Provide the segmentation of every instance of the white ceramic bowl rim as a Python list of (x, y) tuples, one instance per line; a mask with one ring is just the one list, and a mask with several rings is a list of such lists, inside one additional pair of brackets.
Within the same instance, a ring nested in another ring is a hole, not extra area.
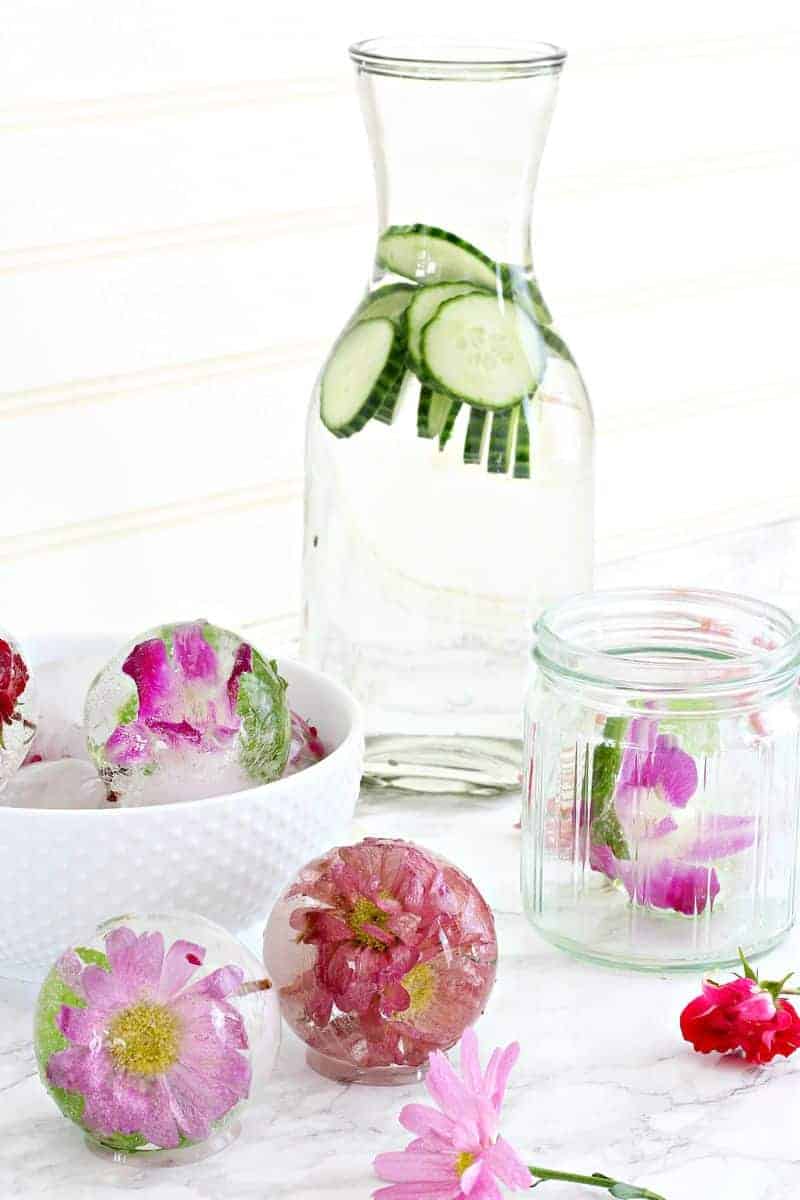
[[(347, 719), (347, 733), (337, 746), (322, 759), (289, 776), (283, 775), (268, 783), (237, 791), (199, 799), (167, 802), (153, 807), (152, 811), (174, 810), (190, 805), (194, 810), (233, 800), (246, 802), (256, 790), (263, 799), (266, 790), (280, 783), (282, 792), (292, 793), (303, 786), (302, 782), (309, 772), (314, 772), (316, 778), (326, 771), (338, 773), (340, 759), (349, 757), (351, 746), (363, 737), (361, 714), (357, 702), (344, 686), (306, 663), (278, 655), (279, 669), (289, 668), (289, 673), (304, 673), (316, 680), (322, 679), (326, 687), (332, 690)], [(0, 820), (37, 818), (51, 821), (57, 817), (68, 820), (87, 819), (114, 820), (139, 819), (151, 809), (143, 807), (96, 809), (83, 808), (69, 809), (49, 809), (37, 807), (5, 807), (0, 804)]]

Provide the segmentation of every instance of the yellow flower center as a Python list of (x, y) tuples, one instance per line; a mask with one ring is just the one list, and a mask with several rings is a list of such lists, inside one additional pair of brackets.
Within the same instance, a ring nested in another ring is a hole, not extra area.
[(458, 1177), (461, 1178), (467, 1169), (472, 1165), (475, 1160), (475, 1156), (471, 1153), (466, 1151), (460, 1153), (456, 1159), (455, 1168)]
[(347, 917), (347, 922), (353, 931), (356, 941), (365, 946), (380, 950), (384, 948), (384, 943), (364, 930), (364, 925), (371, 924), (383, 929), (387, 923), (388, 915), (367, 897), (359, 896)]
[(419, 963), (408, 972), (401, 980), (402, 986), (408, 993), (410, 997), (410, 1006), (401, 1015), (404, 1019), (409, 1017), (414, 1018), (425, 1011), (434, 994), (436, 986), (436, 978), (434, 969), (426, 963)]
[(180, 1027), (178, 1017), (164, 1005), (143, 1001), (119, 1013), (112, 1021), (107, 1032), (107, 1044), (116, 1067), (143, 1076), (152, 1076), (164, 1073), (177, 1061), (179, 1054), (179, 1039)]

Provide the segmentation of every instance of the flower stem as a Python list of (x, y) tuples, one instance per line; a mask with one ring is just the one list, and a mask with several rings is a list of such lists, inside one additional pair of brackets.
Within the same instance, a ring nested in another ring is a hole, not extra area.
[(618, 1197), (622, 1200), (666, 1200), (663, 1196), (636, 1185), (627, 1184), (600, 1173), (594, 1173), (589, 1176), (580, 1174), (548, 1169), (535, 1166), (529, 1166), (529, 1170), (532, 1176), (540, 1182), (551, 1180), (577, 1183), (607, 1190), (613, 1196)]

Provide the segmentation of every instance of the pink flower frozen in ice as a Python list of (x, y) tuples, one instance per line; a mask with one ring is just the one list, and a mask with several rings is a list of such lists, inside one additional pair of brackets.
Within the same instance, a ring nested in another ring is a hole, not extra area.
[[(449, 1048), (480, 1014), (493, 983), (497, 950), (492, 912), (470, 880), (457, 869), (416, 846), (400, 840), (369, 838), (354, 846), (340, 848), (308, 865), (285, 895), (268, 927), (265, 946), (271, 968), (282, 978), (281, 996), (285, 1015), (300, 1036), (324, 1055), (359, 1066), (420, 1065), (434, 1048)], [(273, 963), (289, 954), (286, 968), (277, 972)]]
[(193, 1142), (208, 1138), (212, 1125), (249, 1094), (250, 1068), (246, 1054), (248, 1043), (243, 1017), (228, 999), (242, 985), (243, 971), (236, 965), (223, 966), (187, 986), (205, 959), (205, 947), (184, 940), (175, 941), (166, 952), (161, 932), (137, 934), (122, 925), (105, 936), (108, 967), (82, 961), (75, 952), (67, 952), (58, 963), (59, 975), (86, 1006), (62, 1005), (56, 1018), (57, 1027), (71, 1045), (50, 1056), (46, 1069), (50, 1084), (84, 1096), (82, 1125), (99, 1136), (139, 1134), (159, 1148), (177, 1148), (183, 1138)]
[(245, 642), (240, 643), (232, 668), (226, 678), (220, 678), (216, 651), (203, 635), (204, 622), (195, 622), (173, 627), (171, 656), (163, 637), (153, 637), (134, 646), (120, 668), (135, 682), (139, 707), (135, 719), (119, 724), (105, 743), (106, 756), (111, 763), (126, 765), (151, 761), (154, 743), (187, 744), (212, 748), (230, 741), (239, 729), (240, 719), (236, 711), (240, 677), (252, 668), (252, 648)]
[[(622, 883), (632, 900), (640, 904), (672, 910), (691, 917), (704, 911), (720, 892), (720, 884), (715, 862), (750, 848), (755, 836), (754, 817), (746, 815), (704, 813), (681, 823), (678, 815), (686, 810), (698, 787), (698, 774), (694, 757), (681, 748), (675, 735), (658, 732), (658, 721), (650, 717), (638, 717), (631, 721), (612, 800), (612, 813), (618, 824), (618, 836), (604, 841), (593, 837), (590, 859), (593, 868)], [(609, 828), (607, 816), (594, 828)], [(636, 847), (633, 856), (627, 853), (627, 846)]]
[(533, 1184), (531, 1173), (514, 1149), (498, 1133), (500, 1113), (509, 1075), (519, 1055), (518, 1043), (494, 1051), (485, 1072), (481, 1072), (476, 1034), (469, 1028), (461, 1039), (461, 1079), (441, 1052), (432, 1053), (425, 1085), (437, 1108), (420, 1104), (405, 1105), (398, 1117), (404, 1128), (417, 1136), (403, 1151), (379, 1154), (373, 1163), (378, 1177), (392, 1184), (373, 1193), (376, 1200), (458, 1200), (463, 1196), (475, 1200), (500, 1200), (498, 1181), (515, 1190), (528, 1190)]
[(291, 712), (291, 743), (286, 773), (299, 771), (325, 758), (327, 752), (316, 727), (294, 712)]
[(198, 798), (273, 780), (284, 770), (290, 749), (291, 725), (285, 682), (275, 664), (236, 634), (201, 620), (167, 626), (141, 636), (104, 668), (90, 687), (86, 700), (85, 719), (90, 753), (112, 791), (142, 801)]

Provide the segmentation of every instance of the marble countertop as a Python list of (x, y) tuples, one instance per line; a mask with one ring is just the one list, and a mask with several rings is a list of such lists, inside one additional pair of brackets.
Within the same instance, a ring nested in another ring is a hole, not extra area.
[[(726, 1200), (788, 1200), (800, 1194), (800, 1055), (762, 1068), (694, 1053), (680, 1037), (677, 1016), (696, 990), (695, 977), (662, 977), (615, 972), (578, 963), (542, 942), (522, 917), (518, 878), (518, 799), (488, 800), (384, 792), (361, 798), (353, 835), (402, 835), (442, 853), (472, 876), (496, 912), (501, 953), (497, 985), (478, 1028), (483, 1048), (519, 1039), (523, 1055), (511, 1079), (502, 1131), (531, 1163), (585, 1172), (600, 1171), (647, 1186), (671, 1200), (724, 1196)], [(402, 1104), (425, 1097), (421, 1085), (376, 1089), (334, 1084), (305, 1068), (303, 1046), (286, 1030), (276, 1071), (244, 1112), (242, 1135), (228, 1151), (200, 1163), (163, 1170), (106, 1163), (87, 1151), (76, 1128), (62, 1118), (37, 1081), (30, 1038), (32, 994), (27, 986), (0, 981), (0, 1199), (105, 1200), (129, 1189), (145, 1200), (356, 1200), (378, 1187), (370, 1166), (375, 1153), (404, 1146), (407, 1137), (395, 1120)], [(764, 594), (796, 609), (800, 598), (800, 522), (604, 569), (600, 583), (705, 583)], [(764, 961), (763, 970), (774, 977), (800, 965), (800, 930)], [(569, 1184), (547, 1183), (541, 1196), (570, 1200), (607, 1194)]]

